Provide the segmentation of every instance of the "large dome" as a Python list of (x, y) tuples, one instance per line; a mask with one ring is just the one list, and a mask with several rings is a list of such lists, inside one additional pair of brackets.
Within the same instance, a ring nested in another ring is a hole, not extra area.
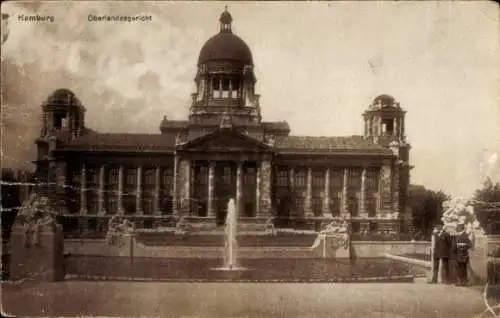
[(210, 38), (203, 46), (200, 52), (198, 63), (199, 65), (209, 61), (224, 60), (230, 60), (240, 62), (245, 65), (253, 65), (253, 60), (251, 52), (247, 44), (242, 39), (230, 32), (222, 32)]
[(244, 65), (253, 65), (253, 60), (251, 52), (247, 44), (238, 36), (232, 33), (231, 26), (232, 19), (229, 13), (226, 10), (221, 16), (220, 20), (221, 24), (221, 29), (220, 33), (210, 38), (203, 46), (199, 54), (198, 65), (204, 64), (209, 61), (218, 61), (225, 60), (238, 62)]

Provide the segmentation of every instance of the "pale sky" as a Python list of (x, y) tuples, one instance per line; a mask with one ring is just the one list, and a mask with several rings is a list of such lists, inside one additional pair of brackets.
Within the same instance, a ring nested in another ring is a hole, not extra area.
[[(227, 2), (233, 18), (233, 31), (248, 44), (253, 54), (264, 121), (287, 120), (294, 135), (329, 136), (363, 134), (361, 114), (378, 94), (389, 94), (395, 97), (407, 111), (406, 134), (411, 145), (412, 183), (458, 196), (469, 196), (487, 174), (500, 181), (500, 153), (499, 68), (499, 8), (494, 2), (408, 2)], [(8, 40), (2, 45), (2, 160), (6, 166), (21, 167), (35, 159), (34, 141), (40, 130), (40, 104), (55, 89), (65, 87), (73, 90), (87, 108), (86, 126), (104, 132), (159, 132), (158, 126), (164, 114), (173, 119), (187, 119), (198, 55), (204, 42), (219, 31), (219, 15), (224, 9), (225, 2), (114, 2), (50, 2), (38, 4), (15, 2), (2, 3), (2, 13), (10, 13)], [(152, 22), (88, 22), (88, 13), (100, 15), (109, 14), (152, 15)], [(17, 22), (17, 14), (38, 14), (55, 16), (55, 23)]]

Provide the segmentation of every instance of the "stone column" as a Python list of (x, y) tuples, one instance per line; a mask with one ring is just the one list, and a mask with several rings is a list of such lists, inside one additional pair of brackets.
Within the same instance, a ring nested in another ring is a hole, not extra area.
[(118, 215), (122, 215), (124, 214), (123, 201), (123, 185), (124, 181), (123, 170), (123, 166), (121, 165), (119, 166), (118, 175), (118, 191), (117, 195), (118, 207)]
[(330, 206), (330, 168), (326, 168), (325, 175), (324, 190), (324, 194), (323, 213), (322, 211), (323, 216), (329, 216), (331, 215)]
[(87, 175), (86, 171), (86, 167), (85, 164), (82, 164), (81, 172), (80, 197), (80, 215), (85, 215), (88, 213), (87, 206), (86, 184)]
[(400, 209), (399, 199), (400, 191), (399, 186), (400, 188), (400, 166), (397, 162), (393, 165), (392, 174), (392, 211), (395, 215), (399, 215)]
[(210, 161), (209, 165), (208, 178), (208, 196), (207, 211), (207, 215), (212, 218), (215, 214), (214, 207), (214, 198), (215, 178), (215, 163), (214, 161)]
[(260, 175), (260, 201), (259, 216), (268, 216), (271, 212), (271, 182), (272, 178), (271, 177), (272, 171), (270, 158), (265, 157), (261, 162)]
[(307, 172), (307, 185), (306, 189), (305, 208), (305, 216), (307, 217), (311, 217), (315, 215), (313, 215), (311, 198), (312, 196), (312, 171), (311, 167), (308, 167)]
[(398, 123), (398, 119), (396, 118), (394, 118), (393, 123), (393, 135), (398, 137), (399, 133), (398, 128), (399, 130)]
[(238, 213), (238, 215), (243, 215), (242, 210), (242, 163), (238, 162), (237, 166), (236, 177), (236, 205)]
[(179, 161), (179, 186), (178, 184), (179, 190), (179, 213), (186, 215), (188, 215), (190, 211), (190, 186), (191, 164), (188, 159), (183, 159)]
[(62, 161), (58, 161), (55, 166), (55, 197), (57, 201), (61, 203), (62, 214), (65, 214), (69, 213), (66, 204), (66, 198), (67, 176), (67, 166), (66, 162)]
[(173, 182), (173, 186), (172, 207), (173, 213), (174, 215), (178, 214), (179, 210), (179, 194), (178, 186), (179, 170), (179, 158), (176, 153), (174, 156), (174, 161)]
[(361, 179), (361, 183), (360, 202), (359, 200), (360, 208), (360, 214), (361, 216), (366, 215), (366, 177), (367, 171), (366, 167), (363, 167), (362, 172)]
[(343, 180), (342, 199), (342, 206), (341, 213), (342, 213), (344, 217), (349, 217), (348, 202), (348, 172), (348, 168), (344, 168), (343, 171)]
[(155, 215), (161, 215), (160, 199), (161, 179), (161, 168), (156, 166), (155, 171), (155, 184), (153, 196), (153, 201), (154, 199), (153, 206), (153, 210)]
[(392, 185), (391, 166), (390, 162), (384, 162), (381, 168), (380, 179), (380, 187), (379, 191), (380, 201), (379, 199), (380, 205), (379, 210), (380, 208), (381, 213), (385, 214), (387, 213), (391, 213), (392, 207)]
[(137, 173), (136, 192), (136, 214), (141, 215), (143, 214), (142, 203), (142, 174), (143, 176), (142, 170), (143, 172), (142, 166), (138, 166), (137, 169)]
[(257, 166), (256, 169), (256, 202), (257, 202), (255, 210), (255, 215), (258, 216), (260, 212), (260, 203), (261, 193), (260, 189), (261, 185), (261, 171), (260, 167)]
[(101, 215), (106, 215), (105, 206), (105, 166), (101, 165), (99, 169), (99, 182), (98, 203), (98, 214)]

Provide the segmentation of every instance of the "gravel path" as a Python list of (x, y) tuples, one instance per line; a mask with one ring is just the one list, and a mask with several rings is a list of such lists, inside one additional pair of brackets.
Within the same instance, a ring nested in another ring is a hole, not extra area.
[(46, 283), (23, 287), (3, 286), (2, 301), (4, 313), (19, 316), (87, 316), (91, 315), (108, 316), (204, 317), (374, 317), (392, 318), (396, 317), (429, 318), (435, 317), (470, 318), (482, 312), (485, 308), (479, 292), (470, 288), (441, 285), (429, 285), (421, 283), (377, 284), (373, 283), (361, 284), (284, 284), (261, 283), (257, 284), (233, 283), (163, 283), (118, 282), (70, 282)]

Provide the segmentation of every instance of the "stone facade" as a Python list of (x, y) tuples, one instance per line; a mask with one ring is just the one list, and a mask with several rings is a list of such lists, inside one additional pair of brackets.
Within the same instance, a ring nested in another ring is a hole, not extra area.
[[(399, 226), (404, 211), (409, 180), (409, 149), (404, 130), (405, 112), (393, 98), (387, 95), (378, 95), (363, 114), (364, 135), (344, 137), (291, 136), (287, 122), (267, 122), (262, 120), (259, 95), (255, 93), (256, 79), (251, 51), (241, 39), (233, 35), (230, 23), (221, 25), (221, 32), (203, 46), (197, 65), (196, 85), (188, 120), (170, 120), (164, 117), (158, 134), (103, 134), (86, 128), (84, 118), (85, 108), (71, 91), (64, 89), (56, 90), (42, 106), (44, 122), (41, 136), (37, 139), (39, 180), (51, 180), (54, 174), (59, 191), (53, 192), (67, 199), (67, 218), (77, 218), (80, 224), (93, 230), (100, 228), (111, 215), (123, 215), (134, 220), (140, 226), (149, 227), (167, 222), (174, 215), (189, 217), (195, 223), (223, 224), (226, 204), (230, 198), (236, 199), (240, 216), (250, 220), (266, 220), (271, 217), (283, 220), (282, 226), (318, 227), (336, 217), (351, 220), (353, 232), (391, 231)], [(388, 215), (395, 219), (391, 226), (387, 225)]]

